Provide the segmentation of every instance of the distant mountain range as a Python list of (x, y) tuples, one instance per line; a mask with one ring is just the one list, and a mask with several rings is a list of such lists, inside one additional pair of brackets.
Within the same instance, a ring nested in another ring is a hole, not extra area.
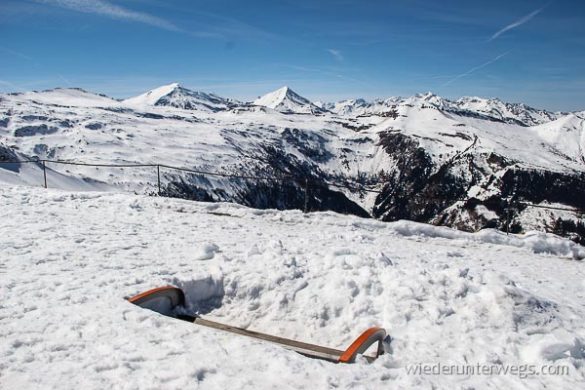
[(448, 100), (431, 93), (422, 94), (407, 98), (396, 97), (375, 100), (371, 102), (361, 99), (345, 100), (333, 103), (312, 102), (296, 93), (289, 87), (285, 86), (262, 96), (251, 103), (244, 103), (237, 100), (224, 98), (213, 94), (186, 89), (177, 83), (173, 83), (152, 90), (138, 96), (123, 100), (127, 104), (133, 106), (165, 106), (191, 110), (203, 110), (214, 112), (252, 105), (263, 106), (284, 113), (311, 114), (321, 114), (325, 112), (348, 116), (365, 115), (374, 115), (387, 113), (398, 104), (411, 104), (417, 102), (423, 102), (437, 109), (458, 114), (480, 116), (495, 120), (527, 126), (531, 126), (549, 122), (567, 114), (532, 108), (522, 103), (506, 103), (496, 98), (490, 99), (475, 97), (464, 97), (454, 101)]
[[(471, 230), (489, 227), (503, 228), (507, 225), (515, 232), (542, 229), (572, 237), (585, 244), (585, 225), (578, 215), (565, 211), (527, 207), (525, 203), (585, 209), (585, 112), (551, 112), (516, 103), (473, 97), (449, 100), (430, 93), (369, 101), (357, 99), (332, 103), (312, 102), (285, 86), (250, 102), (242, 102), (203, 92), (193, 91), (174, 83), (122, 101), (74, 88), (21, 93), (0, 94), (0, 160), (42, 158), (103, 163), (157, 163), (225, 173), (266, 177), (263, 181), (204, 176), (163, 170), (163, 192), (167, 195), (207, 201), (232, 201), (254, 207), (303, 208), (306, 200), (311, 210), (331, 210), (386, 220), (407, 219)], [(156, 192), (156, 172), (148, 169), (121, 169), (53, 165), (49, 163), (49, 186), (71, 189), (119, 190), (147, 193)], [(38, 185), (42, 176), (41, 167), (35, 164), (0, 165), (0, 182)], [(305, 200), (304, 187), (306, 181), (312, 182), (309, 196)], [(347, 188), (332, 186), (328, 183), (347, 183)], [(505, 205), (519, 201), (510, 212)], [(380, 193), (358, 190), (367, 187)]]

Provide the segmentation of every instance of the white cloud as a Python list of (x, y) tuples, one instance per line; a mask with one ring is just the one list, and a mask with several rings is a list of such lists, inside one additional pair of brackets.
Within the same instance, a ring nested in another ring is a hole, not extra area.
[(508, 31), (518, 27), (528, 22), (529, 21), (541, 12), (544, 8), (544, 7), (536, 10), (527, 15), (508, 25), (498, 31), (494, 34), (493, 33), (492, 37), (488, 40), (491, 41), (497, 38), (504, 33)]
[(159, 17), (142, 12), (134, 11), (108, 2), (104, 0), (37, 0), (38, 2), (63, 8), (79, 12), (106, 16), (115, 19), (124, 20), (142, 23), (168, 30), (182, 32), (184, 31), (171, 22)]
[(2, 46), (0, 46), (0, 51), (2, 51), (8, 54), (19, 58), (24, 59), (28, 61), (33, 61), (33, 58), (18, 51), (13, 50)]
[(335, 59), (339, 61), (343, 61), (344, 59), (344, 58), (340, 51), (335, 49), (327, 49), (327, 50)]
[(6, 92), (23, 91), (25, 90), (21, 87), (15, 84), (5, 80), (0, 80), (0, 88), (3, 89), (2, 86), (5, 86), (11, 89), (10, 91), (6, 91)]
[(457, 80), (464, 77), (469, 75), (499, 60), (503, 57), (507, 55), (509, 52), (508, 52), (501, 54), (494, 58), (480, 65), (474, 67), (469, 70), (454, 77), (446, 82), (442, 85), (443, 87), (451, 84)]

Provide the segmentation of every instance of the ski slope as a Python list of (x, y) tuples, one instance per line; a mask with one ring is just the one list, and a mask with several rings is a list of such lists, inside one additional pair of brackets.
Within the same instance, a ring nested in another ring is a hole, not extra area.
[[(8, 389), (101, 389), (190, 388), (213, 389), (323, 388), (392, 389), (435, 388), (577, 389), (585, 380), (585, 274), (583, 267), (584, 248), (552, 235), (531, 232), (517, 237), (490, 230), (474, 234), (404, 221), (386, 223), (329, 213), (304, 214), (294, 211), (255, 210), (227, 203), (203, 203), (116, 193), (78, 192), (1, 185), (0, 254), (0, 387)], [(222, 322), (331, 347), (344, 347), (367, 326), (384, 326), (393, 337), (392, 350), (371, 364), (337, 365), (307, 358), (276, 346), (174, 320), (129, 304), (123, 298), (166, 283), (185, 289), (190, 308)], [(418, 363), (438, 364), (550, 365), (570, 368), (567, 376), (458, 376), (409, 374), (407, 368)]]

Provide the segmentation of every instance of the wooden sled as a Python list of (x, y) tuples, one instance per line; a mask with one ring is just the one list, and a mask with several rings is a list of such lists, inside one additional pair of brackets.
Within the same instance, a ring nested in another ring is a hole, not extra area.
[[(385, 329), (377, 327), (369, 328), (364, 332), (344, 351), (289, 339), (258, 332), (205, 319), (199, 316), (175, 314), (175, 308), (185, 305), (185, 295), (181, 289), (171, 286), (166, 286), (150, 290), (129, 298), (128, 301), (143, 308), (149, 309), (168, 316), (190, 322), (195, 324), (257, 339), (273, 343), (287, 349), (292, 350), (305, 356), (337, 363), (353, 363), (358, 355), (362, 355), (369, 362), (373, 361), (380, 355), (384, 353), (383, 342), (387, 335)], [(378, 343), (375, 355), (363, 355), (375, 342)]]

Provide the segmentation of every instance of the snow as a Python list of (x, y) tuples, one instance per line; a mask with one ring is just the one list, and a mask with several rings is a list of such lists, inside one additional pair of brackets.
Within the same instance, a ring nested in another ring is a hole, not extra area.
[(585, 121), (574, 114), (569, 114), (554, 121), (530, 128), (541, 139), (555, 151), (559, 156), (566, 156), (567, 161), (573, 159), (585, 163)]
[[(0, 182), (13, 185), (25, 185), (37, 187), (44, 184), (44, 175), (41, 163), (24, 163), (22, 164), (0, 164)], [(116, 187), (88, 179), (79, 178), (64, 174), (47, 167), (47, 181), (48, 185), (65, 190), (92, 191), (115, 191)]]
[[(255, 210), (232, 204), (211, 204), (116, 193), (74, 192), (16, 186), (0, 186), (0, 254), (0, 338), (0, 387), (49, 389), (158, 388), (252, 389), (275, 388), (509, 388), (580, 388), (585, 378), (585, 304), (583, 262), (572, 260), (583, 254), (569, 241), (543, 234), (507, 235), (489, 230), (474, 234), (404, 221), (386, 223), (327, 213), (302, 214), (296, 211)], [(307, 358), (276, 346), (190, 324), (130, 305), (122, 298), (168, 283), (185, 289), (189, 307), (212, 319), (264, 332), (344, 349), (363, 330), (372, 325), (384, 326), (392, 336), (392, 351), (371, 364), (337, 365)], [(408, 375), (406, 367), (415, 363), (531, 365), (569, 366), (568, 376), (488, 376)]]
[(173, 83), (156, 88), (138, 96), (126, 99), (124, 101), (125, 104), (133, 106), (154, 106), (156, 102), (160, 100), (164, 96), (168, 95), (179, 87), (179, 83)]
[[(435, 156), (442, 156), (435, 160), (445, 162), (469, 148), (469, 152), (479, 154), (497, 153), (525, 167), (561, 172), (583, 171), (585, 161), (581, 145), (585, 140), (582, 129), (585, 125), (585, 121), (571, 114), (541, 125), (531, 127), (501, 122), (495, 122), (467, 116), (459, 116), (433, 108), (416, 97), (397, 107), (399, 118), (389, 118), (366, 130), (367, 133), (374, 134), (387, 130), (395, 130), (415, 137), (423, 147)], [(433, 95), (426, 94), (425, 99), (434, 99)], [(477, 142), (473, 141), (477, 136)]]
[(488, 99), (477, 97), (462, 97), (452, 104), (460, 109), (468, 110), (486, 115), (500, 120), (509, 121), (509, 120), (518, 121), (527, 125), (536, 125), (548, 122), (557, 118), (557, 114), (541, 110), (535, 109), (524, 104), (518, 103), (506, 103), (496, 98)]
[(390, 224), (390, 229), (395, 230), (399, 234), (405, 236), (419, 235), (434, 238), (439, 238), (459, 239), (483, 243), (488, 243), (500, 245), (529, 248), (535, 253), (547, 253), (581, 260), (585, 258), (585, 248), (568, 240), (558, 237), (553, 234), (535, 231), (530, 231), (520, 235), (509, 235), (504, 232), (492, 229), (485, 229), (475, 233), (470, 233), (454, 229), (441, 228), (431, 225), (409, 221), (398, 221)]
[[(276, 112), (245, 111), (240, 113), (229, 111), (210, 112), (199, 110), (186, 110), (165, 106), (130, 107), (124, 103), (120, 110), (112, 110), (96, 107), (73, 110), (67, 107), (39, 106), (30, 101), (16, 102), (14, 96), (8, 96), (0, 102), (0, 112), (12, 113), (7, 127), (0, 130), (8, 146), (17, 148), (26, 155), (52, 159), (80, 161), (91, 163), (156, 163), (209, 171), (240, 172), (242, 163), (250, 167), (250, 160), (242, 157), (242, 149), (252, 156), (260, 154), (264, 146), (281, 142), (283, 131), (291, 126), (304, 132), (318, 135), (335, 149), (353, 149), (352, 164), (343, 169), (338, 157), (324, 162), (321, 169), (332, 172), (338, 172), (342, 169), (350, 174), (361, 169), (377, 169), (378, 160), (367, 161), (372, 149), (372, 144), (355, 144), (354, 139), (363, 137), (324, 116), (320, 117), (305, 115), (286, 115)], [(115, 169), (56, 165), (48, 163), (48, 167), (56, 172), (81, 180), (89, 178), (121, 190), (145, 193), (153, 190), (156, 183), (156, 169)], [(15, 137), (15, 131), (25, 126), (38, 125), (48, 121), (52, 127), (54, 122), (67, 121), (71, 127), (60, 127), (56, 134)], [(176, 172), (161, 170), (163, 182), (168, 182), (168, 176)], [(306, 159), (292, 144), (287, 151)], [(56, 183), (51, 183), (52, 173), (48, 172), (49, 187), (62, 188)], [(50, 118), (46, 120), (27, 120), (34, 116)], [(97, 129), (87, 128), (97, 123), (103, 127)], [(382, 151), (375, 149), (376, 155), (383, 155)], [(32, 185), (43, 181), (29, 180)]]
[(322, 110), (317, 106), (307, 99), (299, 95), (287, 86), (284, 86), (259, 98), (253, 102), (254, 105), (263, 106), (282, 112), (303, 113), (321, 112)]
[(254, 104), (268, 107), (273, 109), (284, 100), (289, 90), (289, 86), (284, 86), (274, 91), (269, 93), (268, 93), (254, 101)]
[[(511, 169), (533, 169), (574, 175), (585, 170), (585, 121), (581, 114), (543, 116), (539, 121), (530, 116), (536, 111), (524, 105), (511, 105), (495, 99), (466, 98), (453, 102), (430, 93), (404, 98), (391, 98), (369, 102), (359, 99), (324, 105), (326, 112), (285, 86), (257, 101), (269, 107), (256, 106), (197, 91), (191, 91), (173, 83), (121, 102), (78, 89), (59, 89), (21, 94), (4, 94), (0, 96), (0, 150), (18, 151), (21, 159), (38, 158), (102, 164), (161, 164), (204, 171), (257, 176), (272, 170), (269, 161), (275, 158), (310, 171), (311, 176), (326, 178), (333, 183), (340, 180), (357, 181), (366, 178), (374, 182), (391, 172), (398, 172), (396, 158), (386, 151), (380, 141), (386, 132), (401, 133), (421, 146), (437, 168), (458, 160), (460, 164), (452, 170), (462, 178), (472, 173), (461, 164), (467, 157), (481, 166), (480, 180), (467, 194), (482, 200), (500, 193), (498, 179)], [(149, 193), (157, 191), (157, 170), (153, 167), (129, 169), (48, 164), (48, 186), (52, 188)], [(207, 177), (197, 178), (163, 168), (161, 172), (162, 185), (184, 179), (191, 184), (196, 183), (214, 193), (223, 192), (224, 197), (217, 196), (216, 200), (232, 199), (246, 187), (239, 183)], [(37, 186), (42, 185), (43, 178), (38, 166), (31, 166), (15, 171), (0, 165), (0, 182)], [(364, 195), (344, 189), (345, 196), (370, 213), (379, 201), (374, 193)], [(510, 124), (486, 114), (506, 107), (516, 113)], [(484, 226), (479, 218), (472, 227), (464, 211), (448, 208), (455, 214), (462, 214), (463, 224), (470, 229)], [(550, 223), (529, 223), (528, 229), (543, 230)], [(493, 154), (506, 163), (502, 165), (488, 162), (488, 156)], [(491, 219), (486, 210), (473, 210), (475, 214)], [(381, 114), (396, 110), (397, 118)], [(525, 116), (532, 118), (526, 123), (516, 123)], [(541, 125), (525, 126), (533, 119)]]
[[(479, 98), (462, 99), (458, 104), (430, 93), (404, 98), (391, 98), (370, 103), (360, 99), (343, 102), (326, 108), (338, 113), (323, 111), (285, 86), (256, 102), (276, 109), (240, 103), (202, 92), (191, 91), (173, 83), (121, 102), (77, 89), (57, 89), (49, 91), (2, 95), (0, 99), (0, 147), (20, 151), (22, 159), (32, 157), (98, 163), (162, 164), (208, 171), (257, 175), (270, 169), (265, 162), (267, 150), (282, 150), (302, 166), (311, 167), (312, 172), (332, 178), (346, 178), (351, 181), (363, 174), (373, 180), (395, 168), (395, 161), (379, 142), (382, 133), (389, 131), (402, 133), (420, 144), (438, 166), (468, 155), (479, 161), (494, 153), (517, 167), (568, 173), (583, 172), (585, 165), (585, 120), (577, 114), (569, 114), (536, 126), (528, 126), (485, 119), (476, 115), (490, 108), (488, 100), (478, 103), (463, 115), (454, 111), (461, 102), (480, 102)], [(156, 191), (157, 173), (155, 168), (119, 169), (56, 165), (48, 163), (48, 186), (53, 188), (110, 190), (146, 193)], [(0, 182), (41, 186), (43, 179), (38, 167), (28, 167), (16, 173), (0, 166)], [(485, 164), (486, 180), (477, 184), (469, 195), (484, 199), (494, 194), (494, 186), (485, 182), (491, 177), (501, 175), (511, 167), (501, 168)], [(376, 195), (361, 196), (346, 190), (345, 195), (364, 209), (372, 211), (376, 203)], [(232, 195), (239, 190), (235, 184), (209, 179), (212, 184)], [(163, 169), (160, 174), (163, 184), (178, 179), (179, 173)], [(396, 109), (397, 118), (376, 115)], [(42, 126), (57, 130), (48, 134)], [(296, 130), (299, 135), (286, 137)], [(23, 129), (34, 129), (28, 134)], [(315, 158), (321, 154), (328, 158)]]
[(414, 105), (420, 104), (454, 114), (472, 114), (490, 120), (526, 126), (533, 126), (546, 123), (561, 117), (565, 113), (554, 113), (534, 108), (521, 103), (507, 103), (495, 98), (489, 99), (478, 97), (463, 97), (456, 100), (445, 99), (431, 92), (428, 92), (405, 98), (399, 97), (393, 97), (385, 99), (377, 99), (369, 102), (362, 99), (346, 100), (334, 103), (322, 103), (318, 105), (342, 116), (369, 115), (379, 115), (399, 106), (407, 104)]
[(216, 95), (197, 91), (192, 91), (182, 87), (177, 83), (173, 83), (152, 90), (138, 96), (126, 99), (122, 103), (130, 107), (146, 110), (150, 110), (154, 106), (163, 106), (188, 110), (196, 110), (206, 112), (211, 112), (225, 110), (240, 103), (234, 100), (226, 99), (220, 97)]
[(52, 105), (59, 105), (69, 107), (113, 107), (120, 106), (120, 102), (109, 97), (88, 92), (78, 88), (58, 88), (37, 92), (38, 91), (12, 94), (11, 98), (22, 104), (31, 102)]

